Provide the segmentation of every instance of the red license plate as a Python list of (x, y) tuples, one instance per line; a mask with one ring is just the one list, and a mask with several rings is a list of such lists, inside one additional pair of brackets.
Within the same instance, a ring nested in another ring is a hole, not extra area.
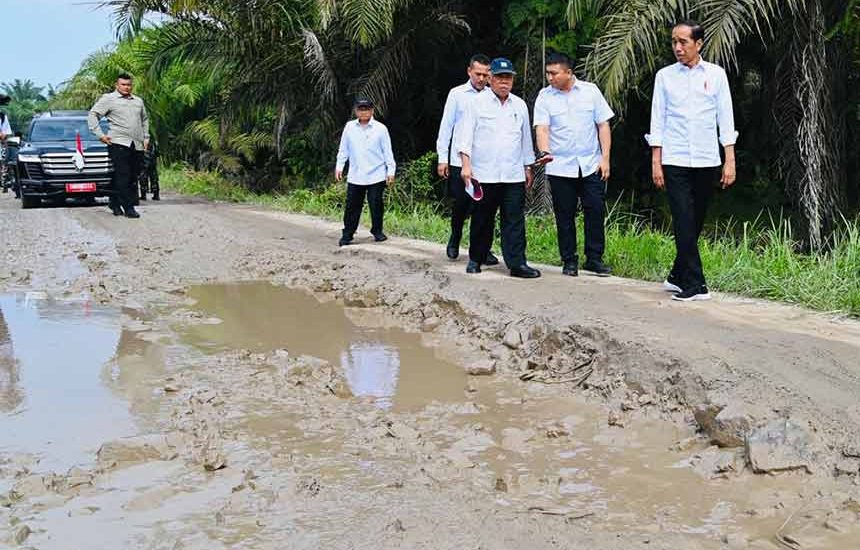
[(96, 183), (92, 182), (87, 183), (66, 183), (66, 193), (87, 192), (96, 192)]

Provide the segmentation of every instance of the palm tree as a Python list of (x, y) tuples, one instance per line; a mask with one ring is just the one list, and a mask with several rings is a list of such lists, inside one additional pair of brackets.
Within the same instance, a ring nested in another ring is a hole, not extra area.
[(629, 93), (649, 83), (658, 65), (667, 62), (669, 30), (674, 21), (684, 18), (695, 18), (702, 22), (707, 32), (704, 55), (735, 73), (740, 70), (738, 53), (743, 45), (753, 41), (763, 40), (771, 46), (777, 61), (764, 84), (773, 93), (772, 114), (777, 132), (775, 137), (782, 146), (775, 168), (783, 178), (806, 223), (806, 241), (812, 249), (821, 249), (826, 243), (827, 234), (838, 214), (847, 175), (847, 164), (844, 158), (847, 130), (834, 105), (834, 91), (846, 78), (845, 63), (835, 63), (847, 43), (843, 39), (828, 39), (828, 30), (858, 7), (856, 0), (847, 3), (836, 0), (568, 0), (568, 21), (573, 26), (588, 18), (597, 19), (600, 34), (585, 60), (583, 70), (603, 88), (609, 100), (622, 108)]

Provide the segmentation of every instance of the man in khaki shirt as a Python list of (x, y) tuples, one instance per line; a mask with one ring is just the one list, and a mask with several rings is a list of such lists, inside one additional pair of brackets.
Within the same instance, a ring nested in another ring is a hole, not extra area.
[[(149, 147), (149, 120), (142, 98), (132, 95), (132, 77), (125, 73), (118, 75), (115, 85), (115, 91), (102, 96), (91, 109), (89, 115), (89, 128), (107, 146), (114, 168), (113, 187), (115, 192), (110, 198), (110, 208), (115, 216), (124, 215), (129, 218), (140, 218), (139, 214), (134, 207), (137, 202), (137, 188), (136, 184), (143, 160), (143, 152)], [(98, 122), (104, 116), (110, 123), (109, 135), (103, 134)]]

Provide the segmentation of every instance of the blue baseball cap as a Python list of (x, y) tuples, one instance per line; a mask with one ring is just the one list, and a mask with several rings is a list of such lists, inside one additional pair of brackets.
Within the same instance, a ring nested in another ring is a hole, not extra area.
[(517, 74), (511, 61), (506, 58), (499, 57), (492, 60), (490, 70), (491, 74), (495, 75), (504, 74), (510, 74), (515, 75)]

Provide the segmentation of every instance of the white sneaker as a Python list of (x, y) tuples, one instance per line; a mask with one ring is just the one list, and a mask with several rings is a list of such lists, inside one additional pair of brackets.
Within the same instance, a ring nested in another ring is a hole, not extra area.
[(677, 284), (671, 283), (668, 279), (663, 282), (663, 289), (668, 292), (675, 293), (680, 293), (683, 291)]

